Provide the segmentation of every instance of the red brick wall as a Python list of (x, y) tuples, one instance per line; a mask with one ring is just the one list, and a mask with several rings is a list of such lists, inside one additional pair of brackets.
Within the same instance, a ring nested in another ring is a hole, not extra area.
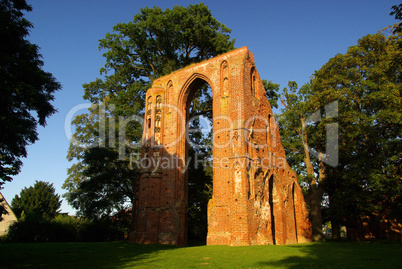
[(143, 167), (140, 179), (136, 219), (135, 241), (141, 243), (159, 243), (179, 245), (185, 245), (187, 240), (186, 212), (188, 179), (185, 167), (187, 152), (185, 138), (185, 128), (187, 108), (198, 86), (206, 82), (211, 86), (213, 95), (213, 159), (213, 196), (208, 205), (208, 229), (207, 244), (234, 245), (284, 244), (310, 241), (310, 227), (301, 189), (296, 180), (296, 176), (287, 163), (284, 149), (280, 141), (279, 132), (261, 80), (254, 64), (254, 56), (244, 47), (192, 66), (190, 66), (154, 81), (152, 88), (148, 90), (146, 98), (147, 102), (143, 142), (142, 164), (146, 164), (145, 159), (151, 159), (149, 168)]

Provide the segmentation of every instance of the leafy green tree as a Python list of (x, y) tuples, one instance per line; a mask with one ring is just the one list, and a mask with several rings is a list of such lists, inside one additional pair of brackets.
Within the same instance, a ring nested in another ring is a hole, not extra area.
[[(285, 90), (285, 107), (279, 120), (283, 142), (291, 163), (301, 175), (301, 179), (308, 185), (310, 194), (308, 201), (310, 206), (314, 239), (320, 239), (319, 231), (321, 214), (320, 209), (323, 194), (327, 193), (329, 197), (330, 215), (334, 227), (341, 223), (347, 226), (350, 238), (357, 238), (359, 216), (375, 213), (382, 216), (400, 219), (402, 196), (401, 173), (402, 147), (400, 139), (400, 132), (402, 119), (401, 78), (401, 60), (400, 33), (388, 34), (380, 33), (363, 37), (344, 54), (338, 54), (327, 62), (320, 70), (316, 71), (310, 83), (305, 85), (299, 91), (294, 83), (290, 83), (290, 90)], [(327, 125), (338, 123), (337, 148), (340, 158), (337, 167), (329, 165), (324, 154), (326, 149)], [(334, 102), (338, 103), (337, 118), (328, 115), (325, 106)], [(305, 120), (318, 111), (321, 117), (309, 123)], [(312, 151), (324, 153), (312, 156)]]
[(12, 199), (11, 206), (13, 211), (19, 219), (23, 215), (33, 215), (41, 217), (45, 219), (53, 219), (59, 212), (61, 204), (60, 196), (56, 194), (55, 189), (51, 183), (40, 181), (36, 181), (33, 187), (25, 188), (21, 191), (19, 196), (17, 195)]
[(135, 188), (136, 173), (127, 168), (127, 162), (118, 160), (118, 152), (112, 149), (95, 147), (85, 152), (83, 160), (85, 166), (84, 175), (90, 179), (82, 181), (75, 192), (71, 193), (70, 199), (74, 201), (71, 205), (76, 209), (78, 214), (93, 219), (101, 219), (112, 215), (112, 214), (122, 210), (126, 210), (135, 202), (134, 198)]
[(287, 154), (289, 164), (295, 169), (299, 176), (299, 181), (308, 185), (308, 195), (307, 199), (309, 206), (313, 240), (318, 241), (322, 240), (322, 219), (321, 204), (324, 192), (324, 188), (326, 179), (326, 168), (322, 154), (315, 157), (309, 151), (313, 144), (314, 138), (317, 133), (311, 131), (313, 125), (309, 123), (309, 119), (314, 112), (308, 106), (310, 99), (313, 94), (311, 84), (307, 83), (299, 89), (296, 82), (290, 81), (287, 88), (283, 89), (283, 96), (282, 103), (284, 107), (281, 114), (278, 118), (278, 123), (281, 135), (283, 145)]
[[(350, 47), (346, 54), (337, 55), (315, 73), (313, 88), (315, 93), (311, 103), (319, 106), (337, 100), (339, 104), (339, 154), (347, 160), (343, 168), (344, 173), (337, 173), (338, 180), (357, 182), (364, 196), (353, 205), (363, 214), (374, 212), (387, 216), (401, 218), (401, 173), (402, 147), (400, 139), (400, 133), (402, 118), (402, 103), (401, 68), (400, 61), (402, 54), (400, 33), (388, 35), (383, 32), (372, 35), (368, 35), (359, 40), (357, 45)], [(344, 204), (342, 200), (338, 200), (339, 204)], [(349, 224), (353, 224), (353, 219), (350, 219)]]
[[(153, 80), (193, 63), (197, 63), (234, 49), (234, 40), (229, 40), (230, 29), (213, 18), (211, 13), (207, 6), (201, 3), (200, 4), (190, 5), (186, 8), (179, 6), (163, 11), (158, 7), (141, 9), (140, 14), (135, 15), (133, 21), (128, 23), (119, 23), (113, 28), (114, 32), (106, 34), (105, 38), (100, 40), (100, 49), (107, 49), (104, 55), (106, 59), (105, 67), (100, 70), (105, 76), (104, 80), (98, 79), (88, 84), (84, 84), (85, 93), (84, 98), (94, 103), (101, 101), (106, 97), (112, 98), (118, 112), (124, 112), (129, 115), (140, 112), (143, 108), (145, 91), (151, 85)], [(130, 108), (126, 105), (131, 103), (134, 107)]]
[(280, 85), (278, 84), (273, 83), (272, 81), (262, 80), (266, 93), (266, 97), (267, 97), (270, 103), (271, 107), (276, 108), (278, 108), (278, 101), (280, 97), (279, 90)]
[(26, 39), (29, 34), (29, 30), (33, 27), (31, 23), (23, 17), (23, 12), (31, 11), (32, 7), (23, 0), (0, 0), (0, 35), (2, 40), (0, 44), (0, 87), (1, 91), (0, 106), (0, 124), (2, 129), (0, 133), (0, 187), (6, 181), (11, 181), (13, 176), (18, 174), (22, 165), (21, 158), (27, 156), (26, 146), (38, 140), (38, 135), (36, 131), (37, 125), (46, 126), (46, 119), (57, 111), (50, 102), (54, 100), (54, 92), (60, 89), (60, 85), (50, 73), (43, 71), (43, 62), (37, 45), (31, 43)]
[[(124, 167), (123, 163), (126, 162), (126, 171), (112, 179), (128, 186), (135, 186), (135, 171), (128, 171), (130, 154), (139, 152), (140, 148), (125, 147), (120, 141), (101, 141), (100, 128), (99, 109), (103, 104), (106, 110), (107, 134), (115, 132), (117, 138), (122, 135), (122, 122), (119, 117), (128, 118), (133, 115), (138, 115), (141, 119), (145, 103), (144, 99), (146, 91), (152, 84), (153, 80), (190, 64), (202, 61), (234, 49), (234, 41), (229, 38), (230, 29), (213, 18), (211, 13), (207, 6), (201, 3), (186, 7), (176, 6), (172, 9), (163, 10), (158, 7), (141, 9), (140, 13), (134, 16), (133, 22), (118, 24), (113, 28), (114, 32), (106, 34), (105, 38), (100, 41), (100, 48), (107, 51), (103, 54), (107, 62), (100, 72), (104, 77), (84, 85), (84, 99), (89, 100), (93, 105), (88, 113), (77, 116), (73, 122), (76, 128), (68, 153), (68, 159), (75, 162), (68, 171), (68, 177), (63, 186), (68, 192), (66, 196), (69, 203), (79, 205), (78, 200), (83, 194), (81, 187), (90, 187), (96, 189), (102, 185), (81, 182), (99, 179), (100, 173), (106, 173), (102, 178), (107, 179), (107, 175), (114, 167), (120, 169)], [(89, 166), (99, 160), (97, 154), (86, 154), (95, 146), (107, 147), (109, 155), (112, 151), (119, 152), (119, 162), (106, 162), (110, 167), (95, 174)], [(142, 127), (137, 121), (132, 121), (128, 124), (123, 126), (124, 133), (129, 143), (141, 142)], [(109, 205), (122, 204), (121, 196), (112, 194), (117, 190), (111, 188), (106, 191), (117, 199)]]

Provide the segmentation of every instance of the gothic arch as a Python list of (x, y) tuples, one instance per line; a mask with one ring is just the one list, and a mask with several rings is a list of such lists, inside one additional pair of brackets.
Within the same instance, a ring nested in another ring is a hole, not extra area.
[[(199, 73), (194, 73), (188, 78), (181, 88), (178, 97), (178, 109), (181, 114), (177, 114), (177, 122), (181, 121), (177, 126), (177, 133), (182, 134), (179, 138), (176, 155), (177, 154), (179, 158), (183, 158), (187, 161), (186, 152), (186, 136), (187, 136), (185, 128), (186, 128), (188, 118), (187, 111), (190, 104), (193, 99), (193, 95), (195, 94), (199, 87), (205, 83), (208, 83), (212, 89), (212, 95), (214, 95), (214, 89), (212, 85), (211, 81), (206, 75)], [(185, 120), (183, 123), (183, 118)]]
[(211, 81), (208, 77), (207, 75), (200, 73), (194, 73), (188, 78), (181, 88), (180, 92), (178, 96), (178, 104), (179, 108), (184, 108), (187, 104), (188, 100), (190, 100), (192, 87), (194, 83), (197, 83), (197, 79), (199, 81), (203, 81), (207, 83), (211, 86), (213, 95), (214, 93), (214, 86)]
[(271, 231), (273, 244), (276, 244), (277, 238), (277, 234), (276, 236), (277, 231), (276, 227), (277, 223), (277, 219), (275, 222), (275, 216), (279, 214), (277, 214), (279, 203), (278, 194), (275, 182), (274, 177), (272, 174), (268, 181), (269, 183), (269, 188), (268, 186), (269, 192), (269, 202), (270, 206), (271, 224)]
[(295, 241), (298, 242), (297, 227), (297, 216), (296, 212), (297, 196), (295, 194), (295, 183), (293, 183), (292, 186), (291, 191), (292, 189), (292, 207), (294, 223), (295, 237)]
[[(213, 195), (208, 204), (208, 229), (207, 244), (231, 245), (284, 244), (288, 241), (286, 230), (281, 232), (279, 227), (286, 227), (284, 213), (292, 211), (286, 207), (295, 203), (282, 204), (283, 188), (291, 185), (295, 180), (293, 173), (286, 161), (285, 151), (278, 140), (274, 146), (271, 138), (279, 138), (279, 130), (271, 127), (276, 124), (271, 107), (267, 99), (263, 94), (263, 86), (254, 63), (254, 55), (245, 47), (185, 68), (155, 80), (146, 95), (147, 103), (146, 107), (142, 157), (149, 157), (150, 169), (141, 169), (138, 186), (138, 201), (135, 214), (135, 229), (130, 236), (132, 240), (141, 243), (159, 243), (179, 245), (186, 245), (187, 239), (186, 216), (187, 200), (187, 178), (185, 133), (188, 107), (199, 84), (208, 83), (212, 90), (213, 100), (213, 130), (214, 134), (213, 155)], [(296, 206), (298, 232), (302, 226), (307, 231), (309, 225), (301, 216), (307, 216), (304, 201), (297, 197)], [(253, 117), (268, 118), (268, 129), (265, 124), (262, 129), (262, 135), (258, 135), (258, 125), (249, 127), (244, 123)], [(257, 188), (254, 171), (260, 171), (264, 178), (257, 194), (249, 188)], [(268, 143), (268, 147), (261, 148), (252, 146)], [(294, 188), (301, 193), (300, 186), (294, 183)], [(308, 231), (305, 238), (308, 242)], [(153, 139), (156, 143), (148, 143)]]

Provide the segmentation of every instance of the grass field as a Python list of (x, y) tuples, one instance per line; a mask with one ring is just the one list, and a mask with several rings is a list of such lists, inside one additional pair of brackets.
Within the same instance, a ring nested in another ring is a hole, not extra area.
[(246, 247), (212, 246), (176, 247), (161, 245), (141, 245), (123, 242), (111, 242), (107, 243), (0, 243), (0, 268), (122, 268), (402, 268), (402, 243), (368, 242), (354, 243), (348, 242), (333, 242), (278, 246), (256, 246)]

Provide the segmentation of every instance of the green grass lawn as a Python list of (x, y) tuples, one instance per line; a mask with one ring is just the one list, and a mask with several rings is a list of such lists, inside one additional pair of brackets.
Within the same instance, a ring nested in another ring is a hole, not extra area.
[(278, 246), (254, 246), (246, 247), (212, 246), (176, 247), (161, 245), (141, 245), (123, 242), (112, 242), (108, 243), (0, 243), (0, 268), (122, 268), (402, 268), (402, 243), (368, 242), (354, 243), (348, 242), (333, 242)]

